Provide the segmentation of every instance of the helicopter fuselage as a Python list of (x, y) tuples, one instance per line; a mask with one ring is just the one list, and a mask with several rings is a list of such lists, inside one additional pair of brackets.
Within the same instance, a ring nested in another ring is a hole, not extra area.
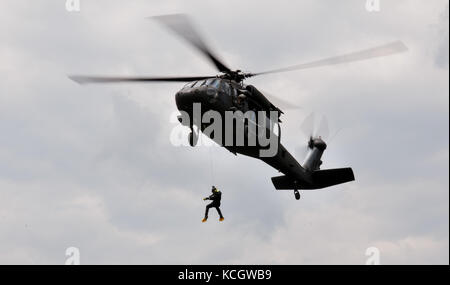
[[(270, 106), (265, 102), (269, 102), (256, 88), (250, 85), (248, 86), (229, 80), (217, 78), (213, 78), (207, 80), (192, 82), (185, 85), (175, 96), (176, 104), (178, 109), (188, 114), (190, 118), (194, 117), (193, 105), (196, 103), (201, 105), (201, 116), (212, 110), (218, 112), (223, 118), (227, 111), (235, 112), (240, 111), (244, 113), (248, 111), (264, 111), (264, 115), (269, 111), (277, 111), (279, 115), (282, 111), (272, 105)], [(278, 122), (275, 122), (279, 129), (271, 128), (272, 135), (277, 135), (277, 150), (274, 155), (265, 157), (260, 155), (260, 150), (264, 147), (259, 144), (253, 145), (243, 144), (245, 145), (226, 145), (223, 134), (219, 140), (216, 135), (205, 134), (219, 145), (224, 147), (234, 154), (240, 154), (259, 159), (268, 164), (280, 172), (291, 178), (296, 183), (298, 188), (307, 189), (313, 187), (312, 174), (312, 170), (319, 169), (305, 169), (301, 165), (287, 150), (280, 142), (281, 130)], [(211, 123), (195, 122), (191, 118), (189, 126), (193, 135), (195, 133), (194, 126), (203, 132)], [(318, 163), (325, 147), (320, 151), (316, 152), (310, 156), (309, 165), (321, 165)], [(245, 136), (248, 136), (248, 132), (245, 128)], [(316, 144), (325, 143), (317, 141)], [(232, 134), (236, 136), (236, 130)], [(223, 131), (228, 126), (224, 126)], [(235, 142), (235, 136), (232, 141)]]

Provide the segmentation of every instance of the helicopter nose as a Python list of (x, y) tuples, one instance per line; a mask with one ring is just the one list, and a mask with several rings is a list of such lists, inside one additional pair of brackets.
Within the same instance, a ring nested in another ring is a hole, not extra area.
[(177, 92), (175, 98), (177, 107), (179, 110), (188, 111), (192, 109), (192, 106), (195, 101), (196, 93), (195, 95), (195, 90), (191, 89), (192, 90), (181, 90)]
[(192, 88), (187, 90), (181, 89), (176, 95), (176, 102), (178, 110), (188, 111), (192, 110), (194, 103), (199, 103), (203, 105), (209, 106), (217, 102), (218, 95), (216, 89), (200, 87), (198, 88)]

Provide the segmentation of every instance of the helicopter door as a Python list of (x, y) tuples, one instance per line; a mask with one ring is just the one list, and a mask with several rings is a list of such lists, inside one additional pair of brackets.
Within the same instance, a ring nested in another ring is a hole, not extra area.
[(232, 92), (233, 90), (231, 86), (226, 82), (222, 80), (219, 90), (219, 91), (221, 94), (220, 98), (227, 107), (228, 105), (228, 108), (227, 109), (233, 105), (233, 99)]

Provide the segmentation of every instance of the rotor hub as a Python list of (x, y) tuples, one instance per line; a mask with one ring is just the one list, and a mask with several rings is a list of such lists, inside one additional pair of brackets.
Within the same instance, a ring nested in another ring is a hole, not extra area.
[(242, 82), (243, 80), (252, 76), (252, 74), (243, 72), (240, 70), (234, 70), (236, 71), (231, 71), (224, 73), (221, 75), (219, 75), (219, 77), (225, 79), (232, 80), (238, 83)]

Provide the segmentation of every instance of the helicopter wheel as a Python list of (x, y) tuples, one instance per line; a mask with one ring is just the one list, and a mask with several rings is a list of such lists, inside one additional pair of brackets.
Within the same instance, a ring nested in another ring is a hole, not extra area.
[(189, 143), (191, 147), (193, 147), (197, 144), (198, 138), (198, 137), (192, 129), (191, 132), (189, 134)]
[(296, 189), (295, 188), (294, 193), (295, 199), (298, 200), (302, 197), (301, 196), (298, 190)]

